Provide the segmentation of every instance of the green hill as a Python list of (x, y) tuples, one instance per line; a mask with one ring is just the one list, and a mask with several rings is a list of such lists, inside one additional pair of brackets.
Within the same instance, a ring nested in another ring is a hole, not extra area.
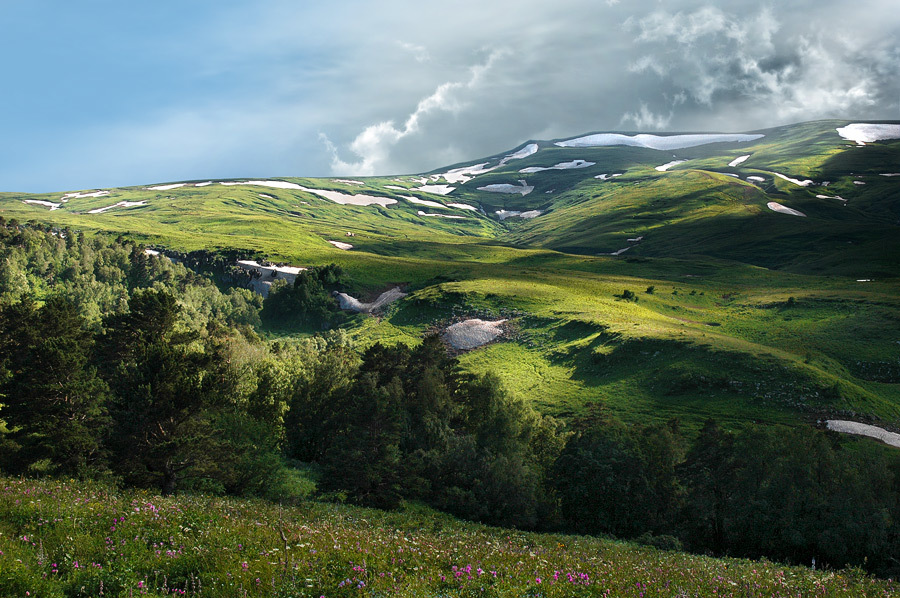
[[(900, 178), (887, 176), (900, 170), (900, 139), (858, 145), (837, 134), (850, 121), (819, 121), (753, 132), (751, 140), (707, 143), (673, 149), (627, 146), (561, 147), (558, 141), (536, 141), (499, 155), (414, 176), (253, 181), (195, 181), (64, 194), (0, 193), (0, 216), (95, 233), (125, 234), (149, 245), (174, 250), (233, 249), (300, 266), (337, 263), (350, 274), (363, 300), (399, 283), (409, 294), (380, 318), (354, 317), (347, 330), (363, 347), (378, 340), (416, 342), (424, 333), (468, 316), (508, 320), (502, 341), (462, 355), (462, 364), (473, 372), (498, 371), (508, 389), (548, 413), (570, 417), (599, 402), (627, 421), (680, 419), (694, 429), (709, 415), (727, 422), (797, 422), (832, 416), (900, 425), (900, 283)], [(491, 184), (533, 189), (526, 194), (489, 191)], [(806, 216), (773, 211), (771, 201)], [(353, 245), (344, 251), (329, 241)], [(656, 167), (678, 161), (665, 172)]]

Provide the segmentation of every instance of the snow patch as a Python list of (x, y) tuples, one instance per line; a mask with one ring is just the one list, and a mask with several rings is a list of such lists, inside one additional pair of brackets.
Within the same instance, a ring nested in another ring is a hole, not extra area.
[(269, 199), (277, 199), (273, 196), (261, 193), (259, 193), (258, 196), (262, 198)]
[(729, 162), (728, 166), (731, 167), (735, 167), (742, 163), (748, 159), (749, 159), (750, 155), (743, 155)]
[(879, 175), (881, 176), (888, 177), (895, 177), (900, 176), (900, 173), (883, 173)]
[(616, 173), (614, 174), (610, 174), (612, 175), (606, 174), (597, 175), (593, 178), (605, 181), (617, 177), (621, 176), (625, 173)]
[(172, 184), (153, 186), (145, 188), (148, 190), (154, 190), (163, 191), (170, 190), (182, 187), (186, 185), (186, 183), (175, 183), (177, 184)]
[(765, 178), (757, 176), (749, 176), (748, 175), (747, 180), (751, 181), (760, 182), (765, 182)]
[(449, 184), (463, 184), (475, 177), (493, 170), (498, 167), (487, 167), (487, 162), (479, 164), (461, 167), (456, 169), (453, 169), (439, 175), (433, 175), (436, 182), (442, 176)]
[(517, 193), (524, 196), (530, 193), (534, 190), (534, 186), (530, 186), (523, 180), (519, 180), (520, 185), (504, 184), (492, 184), (477, 188), (478, 190), (490, 192), (514, 194)]
[(331, 244), (335, 247), (342, 250), (348, 250), (353, 249), (354, 246), (351, 244), (338, 241), (330, 240), (327, 242)]
[(767, 207), (775, 212), (797, 216), (805, 217), (805, 214), (801, 212), (787, 207), (777, 202), (772, 201), (767, 203)]
[(539, 149), (538, 144), (532, 143), (517, 151), (504, 157), (500, 162), (498, 166), (504, 166), (508, 161), (527, 157), (536, 153)]
[(775, 176), (799, 186), (806, 187), (810, 185), (814, 184), (814, 181), (808, 179), (804, 180), (798, 180), (776, 172), (772, 172)]
[(529, 167), (519, 170), (520, 173), (533, 173), (550, 170), (562, 170), (583, 168), (592, 166), (596, 164), (595, 162), (591, 162), (579, 159), (568, 162), (562, 162), (550, 167)]
[(817, 194), (815, 198), (824, 199), (835, 199), (844, 202), (848, 201), (848, 200), (839, 196), (830, 196), (821, 194)]
[(295, 282), (296, 276), (307, 268), (291, 266), (264, 266), (253, 260), (239, 260), (235, 263), (242, 269), (258, 273), (258, 277), (253, 278), (250, 284), (252, 289), (264, 297), (267, 297), (271, 288), (272, 282), (280, 279), (284, 280), (291, 285)]
[(367, 184), (361, 181), (346, 179), (333, 179), (332, 182), (345, 184), (352, 185), (363, 185)]
[(676, 165), (687, 162), (687, 160), (674, 160), (663, 165), (655, 167), (655, 170), (662, 172), (664, 172)]
[(723, 174), (726, 176), (728, 176), (736, 178), (740, 178), (738, 174), (730, 173), (720, 173)]
[(145, 248), (144, 253), (149, 256), (159, 256), (160, 252), (156, 250)]
[(456, 189), (454, 187), (443, 184), (435, 185), (423, 184), (419, 187), (412, 190), (414, 190), (441, 195), (447, 195)]
[(373, 302), (369, 303), (365, 303), (345, 293), (334, 292), (334, 295), (337, 299), (341, 309), (363, 313), (371, 313), (380, 310), (393, 302), (405, 297), (407, 294), (402, 292), (398, 286), (383, 293)]
[(503, 334), (501, 325), (507, 320), (488, 321), (477, 319), (470, 319), (452, 325), (446, 328), (442, 337), (454, 348), (460, 350), (469, 350), (485, 345)]
[(197, 183), (193, 186), (198, 187), (203, 187), (211, 185), (214, 182), (210, 181), (206, 181), (206, 182)]
[(900, 434), (890, 432), (879, 427), (862, 423), (844, 420), (828, 420), (826, 423), (828, 429), (837, 432), (865, 436), (877, 439), (891, 446), (900, 448)]
[(406, 191), (408, 190), (408, 188), (395, 185), (384, 185), (384, 188), (387, 189), (397, 190)]
[(894, 124), (875, 124), (854, 123), (835, 129), (841, 137), (855, 142), (859, 145), (865, 145), (865, 143), (900, 138), (900, 125)]
[(336, 191), (306, 188), (298, 185), (298, 189), (324, 198), (341, 205), (346, 205), (367, 206), (375, 204), (384, 207), (397, 203), (396, 199), (384, 197), (380, 197), (362, 194), (354, 194), (350, 195)]
[(70, 199), (75, 198), (102, 197), (110, 195), (110, 191), (96, 191), (94, 192), (86, 193), (82, 193), (78, 192), (65, 194), (60, 200), (64, 203)]
[(414, 204), (423, 205), (431, 207), (444, 208), (442, 207), (446, 207), (441, 203), (429, 200), (424, 200), (409, 196), (400, 196), (404, 199)]
[(47, 201), (39, 200), (23, 200), (23, 203), (30, 204), (39, 205), (49, 207), (51, 211), (59, 209), (62, 205), (62, 203), (55, 203)]
[(542, 211), (538, 210), (531, 210), (522, 212), (518, 211), (498, 210), (495, 212), (500, 220), (504, 220), (508, 218), (517, 217), (525, 219), (532, 219), (542, 214)]
[(853, 181), (853, 184), (858, 185), (865, 185), (866, 183), (862, 181)]
[(135, 207), (142, 206), (146, 205), (146, 202), (142, 200), (142, 201), (133, 202), (125, 201), (119, 202), (115, 204), (101, 208), (94, 209), (87, 212), (89, 214), (98, 214), (103, 213), (109, 210), (120, 207)]
[(639, 242), (643, 240), (644, 236), (637, 236), (639, 237), (625, 239), (628, 242)]
[(457, 203), (448, 203), (447, 206), (456, 208), (464, 210), (477, 211), (476, 207), (467, 204)]
[(763, 138), (763, 134), (698, 134), (660, 136), (649, 134), (640, 134), (632, 136), (610, 133), (600, 133), (554, 143), (561, 147), (592, 147), (621, 145), (661, 150), (673, 150), (720, 142), (748, 142)]

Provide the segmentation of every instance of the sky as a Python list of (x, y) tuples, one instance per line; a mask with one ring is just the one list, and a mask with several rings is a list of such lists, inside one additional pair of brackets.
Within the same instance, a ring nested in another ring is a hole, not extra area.
[(0, 191), (49, 192), (213, 178), (398, 174), (422, 172), (503, 152), (530, 140), (570, 137), (596, 131), (687, 132), (741, 132), (814, 119), (900, 120), (900, 15), (895, 0), (696, 1), (692, 0), (576, 0), (491, 2), (468, 0), (434, 3), (406, 0), (156, 0), (147, 3), (112, 0), (1, 0), (0, 5)]

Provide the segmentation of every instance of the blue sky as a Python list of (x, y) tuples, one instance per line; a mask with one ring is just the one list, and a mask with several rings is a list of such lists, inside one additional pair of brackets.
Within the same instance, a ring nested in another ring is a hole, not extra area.
[(120, 2), (93, 0), (6, 0), (0, 7), (0, 57), (4, 82), (0, 96), (0, 191), (61, 191), (206, 178), (390, 174), (422, 171), (503, 151), (530, 139), (569, 136), (596, 130), (686, 131), (693, 130), (740, 131), (817, 118), (900, 119), (900, 19), (892, 2), (823, 0), (782, 3), (631, 0), (486, 3), (467, 0), (437, 4), (395, 0), (377, 2), (258, 0)]

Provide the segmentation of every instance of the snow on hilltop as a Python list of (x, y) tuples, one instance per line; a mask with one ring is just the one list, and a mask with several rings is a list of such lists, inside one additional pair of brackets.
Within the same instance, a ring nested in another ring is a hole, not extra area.
[(870, 142), (893, 139), (900, 139), (900, 125), (894, 124), (875, 124), (853, 123), (843, 127), (835, 129), (842, 138), (857, 142), (860, 145)]
[(661, 150), (673, 150), (720, 142), (748, 142), (763, 138), (763, 134), (693, 134), (661, 136), (649, 134), (639, 134), (632, 136), (613, 133), (600, 133), (557, 142), (554, 144), (561, 147), (592, 147), (621, 145)]

